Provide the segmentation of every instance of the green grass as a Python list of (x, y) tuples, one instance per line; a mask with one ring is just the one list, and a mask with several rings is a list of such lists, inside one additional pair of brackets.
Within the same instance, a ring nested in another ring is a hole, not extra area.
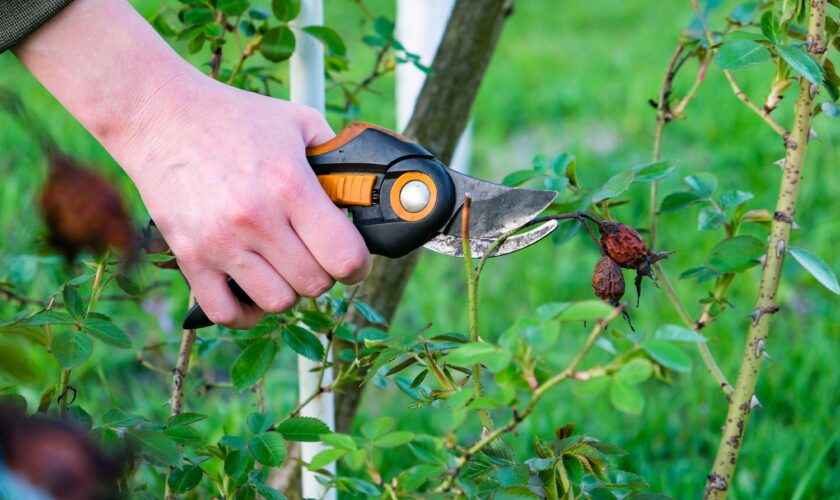
[[(475, 150), (473, 161), (476, 175), (497, 181), (511, 170), (527, 167), (534, 154), (574, 153), (585, 183), (596, 185), (621, 169), (650, 159), (655, 115), (647, 100), (655, 97), (674, 44), (691, 15), (687, 2), (589, 0), (569, 3), (520, 1), (508, 23), (474, 109)], [(775, 316), (767, 347), (774, 360), (765, 363), (756, 394), (765, 406), (754, 412), (748, 426), (731, 498), (788, 498), (796, 491), (803, 498), (836, 497), (836, 478), (840, 476), (840, 449), (837, 445), (840, 367), (840, 331), (835, 297), (789, 259), (780, 292), (781, 312)], [(647, 404), (638, 418), (615, 411), (603, 395), (590, 400), (576, 396), (569, 385), (558, 387), (510, 441), (523, 453), (530, 451), (530, 433), (549, 436), (555, 427), (574, 421), (579, 429), (629, 450), (621, 465), (646, 477), (654, 489), (679, 498), (698, 498), (715, 452), (727, 403), (692, 351), (695, 366), (689, 375), (676, 376), (672, 384), (649, 382), (643, 386)], [(719, 71), (712, 66), (708, 80), (688, 110), (688, 120), (673, 123), (666, 132), (663, 157), (678, 163), (678, 170), (662, 183), (663, 194), (679, 189), (682, 176), (701, 170), (719, 176), (722, 189), (742, 189), (756, 194), (748, 207), (773, 209), (780, 173), (772, 163), (783, 156), (783, 145), (770, 129), (736, 100)], [(480, 311), (481, 335), (492, 340), (518, 318), (545, 302), (590, 298), (589, 272), (598, 258), (595, 249), (581, 236), (562, 247), (546, 242), (489, 265), (482, 281)], [(33, 201), (45, 173), (32, 139), (5, 115), (0, 115), (0, 256), (31, 254), (41, 231)], [(840, 156), (838, 123), (820, 114), (814, 125), (820, 137), (809, 150), (792, 244), (820, 254), (834, 269), (840, 269), (836, 243), (840, 238), (840, 220), (835, 216), (840, 188), (832, 179)], [(167, 378), (137, 367), (134, 351), (108, 352), (99, 345), (94, 359), (74, 374), (88, 390), (78, 396), (85, 407), (104, 409), (116, 404), (139, 413), (166, 414)], [(461, 261), (427, 253), (422, 258), (392, 329), (399, 332), (414, 331), (430, 320), (438, 331), (466, 331), (465, 286)], [(0, 55), (0, 86), (17, 89), (68, 151), (99, 166), (121, 182), (140, 222), (146, 217), (135, 191), (102, 149), (20, 66), (11, 54)], [(737, 277), (729, 297), (734, 306), (705, 331), (724, 372), (734, 381), (758, 284), (757, 268)], [(679, 251), (664, 264), (670, 278), (703, 262), (722, 234), (695, 232), (696, 208), (660, 218), (660, 247)], [(439, 434), (449, 429), (436, 409), (408, 410), (407, 399), (392, 386), (386, 389), (370, 387), (358, 421), (385, 414), (396, 415), (401, 426)], [(193, 381), (187, 404), (219, 409), (203, 426), (219, 434), (241, 427), (254, 396), (231, 398), (226, 389), (213, 389), (200, 401)], [(155, 363), (170, 364), (177, 349), (177, 330), (161, 327), (150, 312), (131, 307), (124, 326), (139, 345), (168, 341), (162, 350), (145, 354)], [(663, 323), (680, 323), (663, 294), (646, 282), (640, 309), (631, 310), (638, 331), (649, 332)], [(288, 409), (295, 399), (293, 357), (285, 351), (273, 370), (266, 388), (271, 405)], [(22, 385), (31, 401), (59, 372), (51, 358), (26, 348), (29, 372)], [(393, 127), (392, 78), (377, 84), (382, 96), (366, 95), (360, 118)], [(635, 185), (630, 194), (632, 203), (615, 210), (621, 220), (644, 228), (648, 213), (646, 185)], [(358, 20), (349, 3), (328, 4), (328, 22), (350, 39), (358, 32)], [(762, 68), (735, 72), (748, 93), (760, 101), (769, 76)], [(577, 325), (564, 330), (560, 349), (549, 354), (559, 366), (583, 339), (584, 327)], [(693, 316), (699, 314), (698, 302), (710, 289), (689, 280), (675, 283)], [(183, 284), (158, 293), (173, 318), (183, 310)], [(207, 355), (201, 366), (227, 366), (237, 349), (225, 343)], [(63, 271), (55, 266), (44, 266), (31, 277), (41, 291)], [(357, 72), (367, 67), (370, 56), (353, 37), (350, 49)], [(677, 95), (686, 91), (694, 62), (676, 85)], [(22, 272), (22, 265), (6, 262), (0, 276)], [(393, 11), (391, 2), (371, 2), (373, 10)], [(398, 456), (389, 461), (395, 470), (412, 459)], [(154, 13), (157, 2), (142, 2), (143, 14)], [(787, 107), (777, 117), (785, 125), (791, 121)], [(10, 316), (13, 306), (0, 306), (1, 317)], [(462, 435), (475, 435), (477, 420)], [(146, 270), (144, 281), (159, 276)], [(204, 376), (226, 377), (224, 370)]]

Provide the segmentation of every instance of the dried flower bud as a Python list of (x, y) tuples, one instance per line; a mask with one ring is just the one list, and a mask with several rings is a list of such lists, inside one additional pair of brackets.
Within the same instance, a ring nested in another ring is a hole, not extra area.
[(616, 222), (608, 221), (604, 221), (599, 224), (599, 230), (601, 234), (601, 242), (606, 253), (621, 267), (631, 269), (636, 269), (643, 261), (648, 252), (644, 241), (638, 232), (626, 225)]
[(73, 160), (53, 151), (49, 158), (50, 173), (39, 200), (42, 215), (48, 227), (50, 243), (70, 261), (82, 250), (90, 250), (96, 253), (101, 253), (108, 249), (115, 249), (123, 251), (130, 257), (134, 254), (134, 234), (120, 196), (111, 184), (99, 176), (76, 165)]
[(613, 305), (617, 305), (625, 292), (625, 281), (621, 270), (614, 260), (605, 255), (598, 262), (595, 267), (592, 277), (592, 286), (595, 293), (600, 299)]

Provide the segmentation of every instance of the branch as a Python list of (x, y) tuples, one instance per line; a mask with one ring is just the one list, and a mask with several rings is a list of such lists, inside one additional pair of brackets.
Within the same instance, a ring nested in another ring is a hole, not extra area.
[[(716, 458), (706, 483), (705, 498), (725, 498), (732, 480), (747, 421), (754, 401), (754, 393), (762, 361), (765, 356), (765, 347), (773, 314), (778, 310), (777, 293), (783, 264), (801, 184), (801, 174), (804, 164), (818, 87), (800, 77), (798, 97), (794, 107), (794, 125), (787, 141), (784, 169), (774, 219), (771, 225), (769, 242), (767, 247), (759, 292), (747, 337), (738, 378), (729, 408)], [(808, 24), (808, 40), (823, 40), (825, 36), (826, 0), (811, 0)], [(808, 48), (813, 52), (821, 49), (820, 43), (812, 43)]]
[(576, 369), (595, 344), (599, 336), (611, 322), (623, 313), (625, 305), (619, 305), (606, 317), (597, 321), (583, 347), (564, 370), (551, 377), (533, 391), (531, 399), (523, 411), (514, 410), (514, 417), (505, 425), (485, 434), (481, 439), (470, 447), (457, 461), (453, 473), (437, 488), (436, 492), (447, 492), (464, 467), (470, 459), (502, 435), (513, 430), (519, 423), (523, 421), (531, 414), (542, 397), (554, 387), (565, 380), (575, 378)]

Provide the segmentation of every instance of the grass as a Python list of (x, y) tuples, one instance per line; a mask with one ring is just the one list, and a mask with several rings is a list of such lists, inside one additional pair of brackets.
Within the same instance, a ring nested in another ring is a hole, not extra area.
[[(474, 174), (492, 181), (529, 164), (532, 155), (575, 153), (584, 182), (595, 186), (619, 170), (650, 159), (655, 115), (647, 100), (656, 96), (665, 65), (682, 28), (691, 20), (688, 2), (665, 2), (592, 0), (555, 6), (546, 2), (520, 1), (508, 23), (474, 109)], [(775, 318), (767, 348), (773, 358), (761, 375), (757, 394), (765, 407), (755, 411), (749, 424), (731, 498), (835, 497), (840, 467), (836, 410), (840, 404), (840, 342), (836, 299), (789, 258), (780, 292), (782, 311)], [(693, 353), (695, 366), (691, 373), (675, 377), (672, 384), (649, 382), (643, 386), (647, 404), (639, 417), (626, 416), (614, 410), (605, 397), (583, 398), (568, 385), (559, 386), (521, 427), (521, 436), (509, 440), (523, 453), (530, 449), (530, 432), (546, 436), (565, 422), (576, 422), (578, 430), (619, 445), (630, 452), (621, 465), (646, 477), (653, 489), (680, 498), (698, 497), (718, 443), (726, 402)], [(755, 194), (748, 207), (773, 209), (780, 173), (772, 164), (784, 154), (780, 140), (732, 96), (721, 73), (714, 67), (684, 121), (673, 123), (666, 132), (663, 157), (677, 163), (679, 169), (662, 184), (662, 194), (680, 189), (682, 176), (701, 170), (719, 176), (722, 189), (741, 189)], [(581, 235), (562, 247), (546, 242), (509, 257), (491, 262), (483, 276), (479, 312), (483, 338), (494, 339), (518, 318), (545, 302), (590, 298), (589, 272), (597, 260), (597, 251)], [(9, 260), (14, 256), (33, 253), (41, 230), (33, 200), (44, 175), (41, 158), (30, 137), (6, 116), (0, 115), (0, 258), (6, 256), (0, 279), (12, 274), (42, 290), (64, 270), (30, 257)], [(838, 124), (821, 114), (814, 123), (820, 137), (809, 150), (793, 245), (819, 253), (834, 269), (840, 269), (836, 243), (840, 237), (840, 220), (833, 214), (840, 187), (831, 177), (840, 157)], [(423, 256), (392, 329), (399, 332), (414, 330), (431, 320), (439, 331), (466, 331), (467, 318), (462, 262), (429, 253)], [(165, 414), (167, 378), (137, 367), (134, 351), (107, 352), (99, 345), (94, 359), (73, 374), (93, 389), (79, 395), (83, 406), (104, 409), (116, 404), (141, 413)], [(11, 54), (0, 55), (0, 86), (17, 89), (68, 152), (96, 164), (120, 181), (139, 221), (146, 216), (135, 191), (102, 149), (20, 66)], [(757, 269), (738, 277), (729, 296), (734, 306), (706, 331), (724, 373), (734, 380), (758, 283)], [(153, 362), (166, 366), (177, 350), (177, 332), (167, 320), (184, 310), (184, 285), (176, 283), (156, 296), (165, 312), (157, 317), (148, 310), (132, 309), (124, 326), (139, 346), (164, 341), (164, 348), (144, 354)], [(679, 251), (664, 266), (673, 280), (684, 270), (703, 263), (722, 234), (695, 232), (696, 208), (660, 218), (660, 247)], [(439, 434), (448, 428), (435, 409), (412, 410), (394, 385), (385, 389), (369, 387), (358, 421), (384, 414), (396, 415), (401, 426)], [(241, 427), (254, 402), (252, 394), (230, 399), (228, 389), (211, 389), (202, 401), (193, 395), (186, 404), (225, 410), (213, 413), (203, 428), (219, 434)], [(638, 330), (645, 332), (679, 320), (662, 293), (646, 283), (640, 309), (631, 311)], [(285, 351), (269, 376), (268, 397), (273, 406), (290, 409), (295, 398), (293, 357)], [(58, 367), (46, 356), (24, 347), (28, 370), (21, 385), (31, 402), (47, 382), (57, 381)], [(383, 96), (365, 95), (360, 118), (393, 127), (392, 78), (377, 84)], [(647, 223), (647, 188), (636, 184), (631, 193), (632, 203), (616, 210), (621, 220), (641, 227)], [(328, 23), (350, 38), (360, 22), (348, 2), (328, 5)], [(561, 365), (583, 339), (583, 326), (564, 330), (560, 349), (550, 353), (552, 364)], [(748, 93), (760, 101), (769, 75), (761, 68), (735, 72)], [(205, 340), (202, 366), (226, 366), (237, 349)], [(675, 285), (694, 316), (710, 287), (680, 280)], [(349, 46), (356, 68), (365, 68), (370, 57), (353, 38)], [(391, 2), (370, 2), (373, 11), (393, 12)], [(157, 2), (141, 2), (143, 14), (154, 13)], [(412, 459), (398, 456), (390, 460), (395, 470)], [(790, 111), (781, 109), (779, 122), (790, 124)], [(677, 82), (677, 93), (687, 90), (688, 78)], [(12, 307), (0, 305), (1, 318), (11, 315)], [(10, 354), (17, 347), (6, 341), (0, 348)], [(157, 274), (147, 271), (142, 279), (152, 280)], [(189, 394), (200, 390), (193, 381)]]

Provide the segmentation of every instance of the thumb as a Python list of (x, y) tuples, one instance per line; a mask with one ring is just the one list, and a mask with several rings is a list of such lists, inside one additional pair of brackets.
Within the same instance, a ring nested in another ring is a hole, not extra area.
[(313, 147), (324, 143), (336, 136), (324, 117), (317, 111), (313, 108), (304, 106), (300, 124), (302, 130), (305, 143), (307, 147)]

